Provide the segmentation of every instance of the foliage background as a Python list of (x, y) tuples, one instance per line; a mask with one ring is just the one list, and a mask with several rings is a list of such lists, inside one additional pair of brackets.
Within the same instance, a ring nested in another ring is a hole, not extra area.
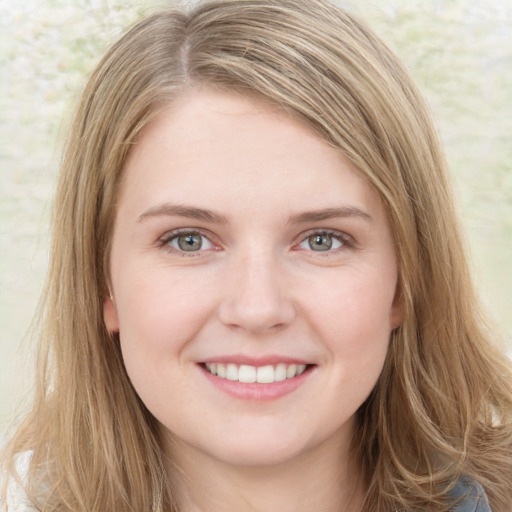
[[(0, 341), (0, 431), (21, 407), (31, 387), (33, 342), (27, 333), (38, 299), (46, 268), (51, 204), (60, 155), (74, 104), (86, 77), (108, 45), (141, 16), (167, 2), (149, 0), (0, 0), (0, 322), (2, 326)], [(363, 0), (349, 2), (348, 7), (361, 15), (405, 61), (426, 97), (436, 118), (452, 170), (456, 194), (472, 251), (476, 277), (485, 302), (504, 333), (505, 341), (512, 350), (512, 318), (509, 305), (512, 301), (512, 4), (509, 0), (496, 0), (484, 4), (465, 0)]]

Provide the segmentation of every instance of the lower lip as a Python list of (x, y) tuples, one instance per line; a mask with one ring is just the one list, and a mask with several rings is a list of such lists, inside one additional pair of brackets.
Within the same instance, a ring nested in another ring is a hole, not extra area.
[(300, 375), (293, 378), (282, 381), (270, 383), (242, 383), (238, 381), (233, 381), (215, 376), (208, 371), (203, 366), (199, 366), (205, 376), (216, 388), (233, 397), (244, 400), (259, 401), (269, 401), (277, 399), (291, 393), (301, 386), (311, 375), (313, 367), (309, 367)]

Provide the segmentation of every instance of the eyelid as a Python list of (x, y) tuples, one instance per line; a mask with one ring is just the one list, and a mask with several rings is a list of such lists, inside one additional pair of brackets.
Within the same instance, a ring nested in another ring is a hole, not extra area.
[[(207, 251), (218, 250), (222, 248), (219, 242), (215, 240), (216, 237), (210, 232), (201, 228), (189, 227), (184, 228), (179, 228), (168, 231), (158, 239), (157, 243), (159, 247), (165, 249), (169, 252), (185, 256), (193, 256)], [(309, 237), (316, 234), (328, 234), (341, 241), (344, 245), (340, 248), (323, 252), (324, 256), (330, 253), (341, 251), (345, 248), (358, 248), (355, 239), (350, 235), (345, 232), (333, 229), (321, 228), (313, 228), (301, 233), (296, 238), (296, 242), (293, 244), (295, 248)], [(187, 234), (198, 234), (206, 238), (214, 247), (208, 249), (188, 252), (178, 250), (170, 246), (169, 242), (178, 236)], [(323, 254), (319, 250), (318, 255)]]
[(297, 242), (293, 245), (296, 247), (310, 237), (310, 236), (318, 234), (319, 235), (325, 234), (330, 235), (342, 242), (343, 244), (342, 248), (326, 251), (317, 251), (318, 254), (322, 254), (327, 255), (327, 254), (343, 250), (343, 248), (356, 248), (357, 246), (354, 238), (350, 235), (342, 231), (331, 229), (313, 228), (302, 233), (297, 237)]
[[(187, 227), (185, 228), (179, 228), (168, 231), (158, 239), (157, 243), (158, 247), (163, 249), (170, 253), (177, 254), (181, 256), (196, 256), (199, 254), (210, 251), (220, 249), (220, 244), (215, 241), (215, 237), (209, 232), (201, 228)], [(170, 242), (177, 237), (188, 234), (197, 234), (207, 239), (213, 247), (206, 249), (201, 249), (197, 251), (183, 251), (175, 248), (170, 245)]]

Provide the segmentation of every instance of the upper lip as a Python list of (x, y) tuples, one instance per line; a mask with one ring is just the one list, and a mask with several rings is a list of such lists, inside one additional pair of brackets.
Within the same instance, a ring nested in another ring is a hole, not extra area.
[(244, 365), (259, 367), (270, 365), (276, 365), (280, 363), (290, 364), (305, 365), (311, 364), (311, 362), (299, 358), (277, 355), (253, 356), (238, 354), (234, 354), (232, 355), (223, 355), (211, 357), (201, 361), (201, 363), (216, 363)]

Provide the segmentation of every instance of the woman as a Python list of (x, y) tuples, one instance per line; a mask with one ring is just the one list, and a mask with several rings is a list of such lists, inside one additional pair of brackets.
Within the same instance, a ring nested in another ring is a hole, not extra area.
[(111, 48), (93, 74), (80, 103), (64, 159), (56, 201), (51, 265), (46, 293), (37, 393), (34, 408), (7, 448), (11, 507), (77, 511), (110, 510), (200, 511), (211, 510), (323, 510), (362, 511), (415, 510), (508, 511), (512, 497), (512, 402), (510, 365), (493, 344), (471, 285), (441, 151), (424, 103), (400, 63), (379, 39), (350, 15), (322, 1), (227, 0), (202, 3), (189, 13), (169, 9), (143, 20)]

